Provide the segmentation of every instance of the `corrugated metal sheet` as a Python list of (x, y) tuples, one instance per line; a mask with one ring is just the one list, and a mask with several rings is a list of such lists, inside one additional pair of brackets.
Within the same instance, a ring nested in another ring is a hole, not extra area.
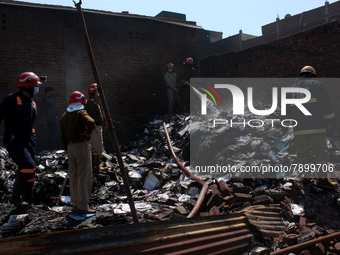
[(249, 221), (252, 225), (256, 226), (259, 231), (261, 232), (264, 237), (269, 237), (274, 239), (279, 237), (281, 233), (285, 228), (281, 215), (282, 209), (279, 205), (273, 204), (268, 205), (257, 205), (248, 207), (242, 211), (247, 217)]
[(0, 240), (0, 254), (111, 254), (238, 254), (247, 247), (249, 243), (249, 239), (253, 236), (251, 232), (251, 226), (243, 214), (231, 214), (229, 215), (208, 217), (144, 223), (89, 229), (76, 230), (10, 238)]

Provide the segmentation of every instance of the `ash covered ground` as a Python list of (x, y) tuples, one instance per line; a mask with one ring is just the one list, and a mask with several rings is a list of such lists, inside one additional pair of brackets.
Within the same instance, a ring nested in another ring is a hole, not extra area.
[[(102, 154), (102, 169), (93, 183), (93, 191), (90, 201), (90, 207), (96, 210), (96, 214), (83, 220), (75, 220), (69, 217), (70, 210), (69, 199), (67, 151), (42, 151), (36, 157), (37, 177), (34, 187), (34, 205), (27, 210), (19, 210), (9, 202), (17, 168), (5, 149), (0, 147), (0, 213), (1, 239), (18, 236), (84, 228), (94, 228), (119, 224), (128, 224), (133, 222), (118, 164), (114, 153), (106, 152)], [(302, 217), (306, 219), (307, 228), (315, 234), (313, 238), (340, 230), (340, 217), (339, 213), (340, 197), (339, 188), (334, 190), (319, 188), (314, 181), (304, 183), (298, 176), (284, 176), (274, 179), (252, 178), (242, 179), (227, 175), (223, 176), (206, 173), (198, 176), (210, 186), (200, 211), (200, 217), (233, 213), (254, 205), (275, 204), (282, 207), (282, 220), (286, 225), (283, 236), (291, 235), (304, 236), (299, 231)], [(160, 221), (186, 217), (195, 205), (200, 192), (200, 185), (188, 177), (176, 164), (169, 150), (162, 125), (164, 116), (158, 116), (144, 127), (142, 132), (136, 136), (131, 143), (121, 148), (139, 221)], [(198, 136), (204, 146), (198, 148), (199, 153), (211, 153), (220, 161), (233, 165), (269, 163), (274, 164), (288, 164), (297, 160), (293, 137), (289, 131), (276, 128), (265, 129), (230, 127), (224, 127), (213, 133), (209, 131), (201, 118), (176, 114), (167, 119), (167, 126), (177, 157), (190, 170), (190, 136)], [(329, 138), (329, 148), (330, 161), (335, 165), (335, 171), (339, 170), (340, 139), (335, 135)], [(262, 246), (268, 250), (275, 246), (282, 248), (291, 245), (291, 239), (284, 238), (272, 240), (266, 238), (253, 243), (253, 246)], [(224, 151), (211, 151), (206, 144), (219, 140)], [(335, 242), (325, 248), (335, 250)], [(301, 210), (297, 213), (296, 206)]]

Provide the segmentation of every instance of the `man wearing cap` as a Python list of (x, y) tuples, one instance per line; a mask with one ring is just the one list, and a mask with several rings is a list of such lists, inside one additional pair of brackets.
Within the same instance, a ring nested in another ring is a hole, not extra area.
[(94, 177), (97, 177), (101, 169), (101, 155), (103, 151), (103, 139), (102, 132), (104, 119), (99, 101), (99, 96), (97, 87), (97, 83), (92, 83), (88, 89), (89, 100), (86, 101), (85, 109), (90, 116), (90, 117), (94, 119), (96, 125), (94, 130), (91, 135), (91, 141), (92, 161), (93, 173)]

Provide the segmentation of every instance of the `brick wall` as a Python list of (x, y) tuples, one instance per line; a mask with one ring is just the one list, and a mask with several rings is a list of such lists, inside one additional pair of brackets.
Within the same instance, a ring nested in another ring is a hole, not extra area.
[[(145, 17), (92, 12), (85, 11), (84, 14), (94, 54), (112, 119), (114, 120), (117, 134), (119, 141), (126, 142), (133, 138), (133, 132), (137, 130), (153, 116), (167, 112), (167, 100), (163, 77), (168, 62), (174, 62), (176, 71), (180, 71), (182, 61), (189, 56), (198, 59), (196, 28), (172, 24)], [(48, 75), (48, 80), (41, 88), (41, 92), (34, 98), (37, 103), (39, 114), (36, 125), (38, 136), (38, 150), (45, 149), (46, 125), (44, 119), (44, 110), (41, 104), (44, 86), (53, 86), (58, 95), (57, 102), (61, 115), (66, 109), (70, 93), (76, 89), (87, 95), (87, 88), (91, 83), (95, 82), (84, 41), (76, 10), (72, 8), (42, 8), (35, 6), (25, 6), (1, 3), (0, 16), (3, 21), (0, 30), (0, 88), (0, 99), (9, 93), (16, 91), (15, 85), (18, 75), (25, 71), (32, 71), (40, 75)], [(106, 135), (105, 144), (110, 147)]]
[[(317, 71), (318, 77), (327, 78), (340, 78), (340, 56), (339, 52), (340, 42), (340, 28), (338, 20), (330, 23), (309, 29), (281, 39), (238, 52), (232, 52), (208, 57), (200, 61), (201, 77), (273, 77), (297, 77), (302, 67), (306, 65), (312, 65)], [(340, 127), (340, 84), (333, 83), (327, 86), (337, 117), (337, 126)]]

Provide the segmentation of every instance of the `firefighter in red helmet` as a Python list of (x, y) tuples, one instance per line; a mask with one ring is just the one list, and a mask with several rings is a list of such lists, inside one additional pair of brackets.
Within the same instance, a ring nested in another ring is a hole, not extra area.
[(94, 120), (96, 125), (94, 130), (91, 135), (91, 140), (92, 162), (93, 173), (94, 177), (97, 177), (100, 169), (102, 169), (100, 164), (101, 160), (101, 155), (103, 151), (103, 139), (102, 134), (103, 116), (100, 104), (99, 103), (99, 95), (97, 89), (97, 83), (93, 83), (89, 86), (88, 91), (89, 99), (86, 104), (85, 108), (87, 112)]
[(92, 165), (91, 155), (90, 136), (95, 127), (95, 122), (88, 114), (85, 109), (85, 105), (87, 101), (86, 97), (79, 91), (74, 91), (70, 96), (69, 105), (66, 111), (62, 116), (60, 120), (61, 136), (61, 141), (65, 149), (68, 153), (68, 163), (69, 177), (71, 201), (73, 208), (72, 213), (81, 215), (96, 212), (93, 210), (89, 209), (88, 204), (92, 188), (92, 170), (91, 163)]
[(36, 137), (34, 125), (37, 114), (37, 107), (32, 97), (39, 92), (39, 86), (42, 80), (43, 82), (47, 78), (43, 76), (39, 77), (34, 72), (24, 72), (19, 75), (16, 86), (20, 91), (5, 96), (0, 105), (0, 121), (4, 120), (5, 126), (4, 137), (3, 135), (4, 144), (14, 162), (17, 164), (19, 170), (13, 186), (12, 196), (9, 202), (18, 207), (27, 208), (33, 203), (33, 195), (32, 195), (35, 178), (35, 170), (36, 168), (34, 160), (36, 152)]

